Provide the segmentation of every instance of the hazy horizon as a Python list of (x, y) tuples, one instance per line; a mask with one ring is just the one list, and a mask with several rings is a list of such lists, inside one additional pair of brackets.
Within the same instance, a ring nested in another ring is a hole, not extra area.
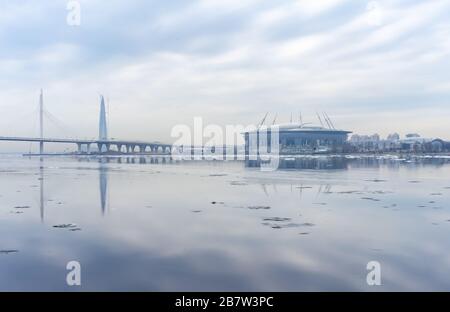
[[(64, 124), (60, 127), (47, 122), (46, 137), (94, 137), (98, 135), (99, 93), (109, 99), (109, 131), (111, 137), (126, 139), (172, 141), (170, 134), (172, 127), (178, 124), (192, 125), (194, 116), (202, 116), (205, 124), (230, 125), (237, 124), (246, 125), (258, 123), (267, 111), (271, 122), (276, 113), (280, 122), (288, 122), (292, 112), (295, 120), (301, 111), (304, 121), (317, 122), (315, 113), (326, 111), (337, 127), (359, 134), (379, 134), (383, 137), (396, 131), (402, 136), (415, 131), (423, 136), (450, 139), (447, 117), (450, 112), (450, 60), (450, 1), (348, 1), (344, 0), (308, 1), (173, 1), (166, 3), (155, 1), (81, 1), (81, 25), (72, 27), (67, 24), (67, 1), (1, 1), (0, 24), (0, 136), (37, 136), (39, 89), (44, 88), (46, 109)], [(0, 144), (0, 151), (10, 150), (13, 144)]]

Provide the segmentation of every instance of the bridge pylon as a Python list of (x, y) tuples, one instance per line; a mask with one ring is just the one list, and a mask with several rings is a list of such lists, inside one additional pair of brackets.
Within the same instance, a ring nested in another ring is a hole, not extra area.
[[(39, 104), (40, 118), (40, 138), (43, 139), (44, 137), (44, 117), (43, 119), (44, 111), (44, 104), (43, 93), (43, 89), (41, 89), (40, 92)], [(42, 141), (40, 141), (40, 147), (39, 149), (41, 156), (44, 152), (44, 142)]]
[(106, 116), (106, 110), (104, 98), (101, 94), (100, 112), (99, 123), (99, 140), (102, 141), (107, 141), (108, 139), (107, 123)]

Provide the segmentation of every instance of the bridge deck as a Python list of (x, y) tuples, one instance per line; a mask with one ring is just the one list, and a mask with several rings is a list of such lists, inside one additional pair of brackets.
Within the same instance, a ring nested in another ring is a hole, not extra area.
[(4, 137), (0, 136), (0, 141), (25, 142), (33, 142), (56, 143), (62, 143), (85, 144), (94, 144), (125, 145), (153, 145), (165, 147), (169, 147), (172, 145), (159, 142), (132, 141), (126, 140), (112, 140), (78, 139), (73, 139), (51, 138), (46, 138), (24, 137)]

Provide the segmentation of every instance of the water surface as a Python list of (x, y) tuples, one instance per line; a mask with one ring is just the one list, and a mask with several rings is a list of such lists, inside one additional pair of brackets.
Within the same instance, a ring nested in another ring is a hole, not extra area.
[[(422, 158), (409, 160), (365, 158), (313, 157), (285, 161), (278, 171), (262, 172), (255, 164), (236, 161), (174, 161), (150, 158), (87, 158), (49, 157), (44, 159), (2, 155), (0, 163), (0, 291), (30, 290), (105, 291), (268, 291), (350, 290), (371, 291), (450, 290), (450, 163), (445, 159)], [(80, 261), (82, 272), (82, 287), (66, 286), (66, 264), (73, 260)], [(382, 286), (371, 287), (366, 284), (366, 266), (369, 261), (378, 261), (382, 268)]]

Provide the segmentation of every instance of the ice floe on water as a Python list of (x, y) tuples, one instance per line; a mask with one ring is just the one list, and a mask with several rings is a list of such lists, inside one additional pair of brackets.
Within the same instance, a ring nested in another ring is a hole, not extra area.
[(248, 206), (247, 208), (251, 210), (268, 210), (272, 208), (269, 206)]
[(0, 254), (7, 254), (5, 255), (12, 254), (20, 252), (18, 251), (20, 250), (12, 249), (7, 249), (3, 250), (0, 250)]
[(79, 227), (75, 224), (71, 223), (66, 223), (68, 224), (61, 224), (53, 225), (53, 228), (64, 229), (68, 229), (68, 230), (73, 232), (76, 231), (81, 231), (81, 228)]
[(69, 224), (63, 224), (53, 225), (54, 228), (76, 228), (77, 226), (78, 225), (71, 223), (67, 223)]
[(275, 217), (271, 217), (269, 218), (264, 218), (263, 221), (267, 221), (282, 222), (293, 220), (290, 218)]
[(370, 180), (366, 180), (366, 182), (373, 182), (378, 183), (387, 182), (387, 180), (379, 179), (368, 179)]
[(248, 183), (240, 181), (232, 181), (231, 180), (230, 185), (239, 186), (243, 186), (248, 185)]
[(366, 200), (378, 202), (382, 200), (379, 199), (370, 197), (363, 197), (360, 199)]
[(13, 208), (18, 209), (28, 209), (32, 207), (26, 205), (24, 206), (16, 206)]

